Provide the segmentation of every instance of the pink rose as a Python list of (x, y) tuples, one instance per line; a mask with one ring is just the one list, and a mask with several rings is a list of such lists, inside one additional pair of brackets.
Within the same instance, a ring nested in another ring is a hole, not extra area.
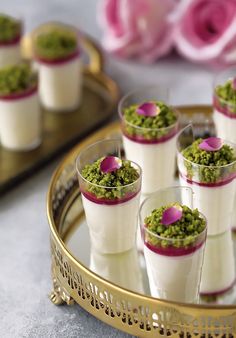
[(134, 57), (146, 62), (151, 62), (169, 52), (173, 45), (172, 32), (173, 25), (168, 21), (168, 15), (175, 6), (176, 0), (101, 0), (98, 9), (98, 19), (104, 31), (103, 45), (106, 50), (115, 54), (121, 57), (129, 58)]
[(194, 61), (226, 64), (235, 63), (236, 61), (236, 0), (186, 0), (180, 2), (175, 15), (175, 43), (178, 51), (186, 57)]

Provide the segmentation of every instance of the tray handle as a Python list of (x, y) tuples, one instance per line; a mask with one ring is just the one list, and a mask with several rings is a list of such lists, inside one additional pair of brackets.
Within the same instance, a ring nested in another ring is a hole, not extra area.
[(84, 50), (88, 56), (89, 60), (87, 67), (92, 73), (98, 73), (102, 71), (103, 71), (104, 64), (104, 60), (102, 52), (100, 47), (99, 46), (92, 38), (85, 35), (82, 35), (82, 45)]

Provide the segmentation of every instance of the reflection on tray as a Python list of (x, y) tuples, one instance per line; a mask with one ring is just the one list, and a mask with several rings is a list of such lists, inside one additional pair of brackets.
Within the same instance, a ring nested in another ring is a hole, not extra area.
[(94, 272), (106, 279), (118, 285), (127, 289), (135, 291), (135, 292), (144, 293), (144, 289), (143, 282), (142, 273), (137, 250), (134, 248), (130, 250), (123, 253), (117, 254), (102, 254), (92, 249), (90, 256), (90, 263), (89, 268)]
[[(102, 254), (92, 249), (90, 244), (89, 231), (84, 216), (78, 217), (78, 213), (83, 212), (81, 200), (81, 196), (78, 196), (72, 204), (62, 224), (62, 234), (64, 231), (63, 239), (70, 252), (80, 261), (91, 270), (100, 276), (121, 287), (150, 296), (151, 295), (144, 257), (142, 251), (135, 248), (120, 254)], [(235, 304), (236, 300), (236, 284), (233, 288), (221, 295), (213, 296), (200, 296), (200, 303), (205, 304), (213, 304), (218, 305)], [(236, 234), (233, 234), (234, 253), (236, 257)]]

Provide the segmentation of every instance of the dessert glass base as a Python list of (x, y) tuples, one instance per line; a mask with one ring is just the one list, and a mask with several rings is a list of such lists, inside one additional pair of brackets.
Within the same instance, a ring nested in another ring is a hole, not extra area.
[(25, 152), (33, 150), (39, 147), (42, 142), (42, 140), (43, 139), (39, 138), (33, 141), (33, 142), (28, 144), (25, 146), (21, 146), (13, 147), (5, 146), (6, 149), (10, 151)]
[[(115, 278), (108, 277), (109, 271), (93, 270), (89, 268), (91, 254), (88, 229), (85, 220), (74, 164), (75, 159), (79, 151), (90, 144), (106, 137), (120, 135), (119, 123), (115, 122), (99, 131), (81, 143), (69, 154), (58, 168), (51, 182), (48, 195), (48, 216), (50, 224), (53, 290), (51, 299), (55, 305), (65, 303), (69, 305), (77, 303), (93, 315), (110, 325), (137, 337), (163, 337), (167, 336), (174, 337), (234, 337), (236, 333), (236, 286), (226, 293), (217, 297), (201, 297), (200, 304), (194, 305), (190, 303), (164, 301), (150, 296), (144, 257), (141, 251), (136, 252), (140, 268), (142, 281), (137, 280), (137, 286), (134, 279), (130, 279), (128, 287)], [(183, 119), (187, 124), (192, 119), (200, 120), (198, 114), (207, 115), (208, 121), (211, 116), (211, 108), (200, 107), (193, 107), (179, 108)], [(208, 135), (214, 131), (213, 126), (204, 124), (199, 127), (199, 132)], [(233, 233), (234, 252), (236, 255), (236, 235)], [(96, 265), (96, 270), (99, 264), (104, 268), (104, 260)], [(127, 273), (131, 273), (136, 266), (131, 268)], [(143, 292), (138, 288), (143, 285)], [(130, 283), (134, 283), (133, 290)]]

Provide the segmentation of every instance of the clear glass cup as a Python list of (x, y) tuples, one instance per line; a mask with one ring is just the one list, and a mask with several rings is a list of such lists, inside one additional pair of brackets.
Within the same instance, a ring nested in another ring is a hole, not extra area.
[(176, 123), (166, 128), (153, 129), (138, 127), (133, 125), (125, 120), (124, 115), (124, 109), (134, 104), (138, 104), (151, 101), (161, 101), (168, 104), (169, 100), (169, 94), (167, 88), (156, 86), (148, 86), (135, 91), (131, 92), (122, 98), (119, 104), (118, 109), (121, 122), (121, 127), (123, 136), (123, 140), (126, 157), (140, 165), (143, 171), (142, 193), (147, 194), (154, 192), (155, 190), (169, 186), (173, 183), (175, 168), (175, 145), (178, 128), (178, 112), (173, 109), (176, 113), (177, 119)]
[(227, 292), (234, 286), (236, 277), (235, 272), (235, 265), (234, 250), (231, 230), (225, 231), (225, 233), (213, 236), (208, 236), (207, 238), (204, 256), (204, 260), (200, 288), (200, 294), (208, 296), (219, 296)]
[[(225, 232), (231, 227), (231, 223), (236, 189), (236, 161), (224, 166), (207, 166), (194, 163), (185, 158), (182, 154), (182, 150), (186, 148), (192, 144), (194, 140), (194, 131), (192, 125), (189, 125), (180, 132), (177, 139), (177, 159), (180, 183), (183, 186), (188, 186), (192, 188), (194, 195), (193, 205), (196, 208), (206, 216), (208, 224), (208, 235), (214, 235)], [(236, 154), (236, 144), (224, 140), (224, 144), (227, 144), (231, 146)]]
[[(230, 68), (217, 74), (214, 80), (213, 99), (213, 105), (214, 109), (213, 118), (216, 129), (217, 136), (223, 139), (236, 143), (236, 101), (230, 104), (218, 96), (215, 89), (220, 85), (224, 85), (227, 81), (231, 79), (236, 78), (236, 67)], [(232, 225), (236, 230), (236, 208), (234, 208), (232, 219)], [(236, 206), (236, 199), (234, 204)]]
[[(131, 161), (131, 165), (138, 171), (139, 175), (138, 179), (134, 182), (130, 184), (118, 187), (109, 187), (96, 185), (84, 179), (81, 173), (84, 167), (100, 158), (108, 156), (116, 156), (121, 158), (121, 142), (118, 140), (110, 139), (96, 142), (82, 151), (77, 158), (76, 163), (81, 194), (87, 222), (89, 229), (92, 247), (97, 251), (104, 253), (117, 253), (127, 251), (135, 246), (138, 216), (142, 172), (140, 167), (135, 163)], [(112, 190), (116, 198), (112, 199), (107, 199), (103, 196)], [(99, 197), (99, 192), (102, 192), (101, 197)]]
[(13, 14), (5, 11), (1, 13), (0, 14), (8, 17), (11, 19), (15, 20), (16, 23), (19, 28), (19, 34), (9, 41), (0, 41), (0, 68), (1, 68), (15, 64), (20, 62), (21, 60), (21, 49), (20, 45), (21, 37), (23, 33), (23, 22), (21, 13), (14, 13), (14, 16)]
[(39, 100), (38, 89), (38, 80), (36, 74), (32, 73), (32, 77), (35, 78), (35, 83), (19, 93), (12, 93), (5, 95), (0, 95), (0, 133), (1, 143), (4, 148), (15, 151), (29, 151), (36, 148), (41, 144), (42, 138), (42, 114)]
[(39, 75), (39, 92), (42, 105), (48, 110), (57, 113), (65, 113), (75, 111), (80, 105), (82, 97), (82, 80), (83, 76), (82, 71), (82, 62), (79, 44), (70, 54), (63, 57), (57, 57), (50, 59), (40, 56), (40, 49), (37, 44), (37, 39), (41, 36), (53, 32), (59, 32), (69, 35), (78, 41), (78, 30), (73, 26), (58, 22), (49, 22), (42, 25), (35, 29), (32, 35), (33, 37), (33, 44), (35, 64), (35, 68), (38, 69)]
[(186, 239), (174, 239), (161, 237), (149, 230), (145, 225), (145, 219), (154, 209), (177, 202), (192, 208), (193, 194), (191, 188), (178, 186), (160, 190), (150, 195), (142, 204), (140, 208), (140, 221), (142, 237), (144, 242), (144, 253), (149, 281), (151, 294), (154, 297), (176, 301), (194, 303), (198, 302), (200, 282), (207, 228), (200, 234), (192, 238), (191, 242), (186, 245)]
[(236, 78), (236, 68), (231, 68), (219, 73), (215, 78), (214, 82), (213, 97), (213, 105), (214, 109), (213, 118), (215, 124), (217, 136), (232, 142), (236, 142), (236, 135), (235, 131), (236, 127), (236, 94), (235, 97), (235, 101), (231, 102), (230, 103), (218, 96), (216, 92), (216, 88), (220, 85), (224, 85), (227, 81)]

